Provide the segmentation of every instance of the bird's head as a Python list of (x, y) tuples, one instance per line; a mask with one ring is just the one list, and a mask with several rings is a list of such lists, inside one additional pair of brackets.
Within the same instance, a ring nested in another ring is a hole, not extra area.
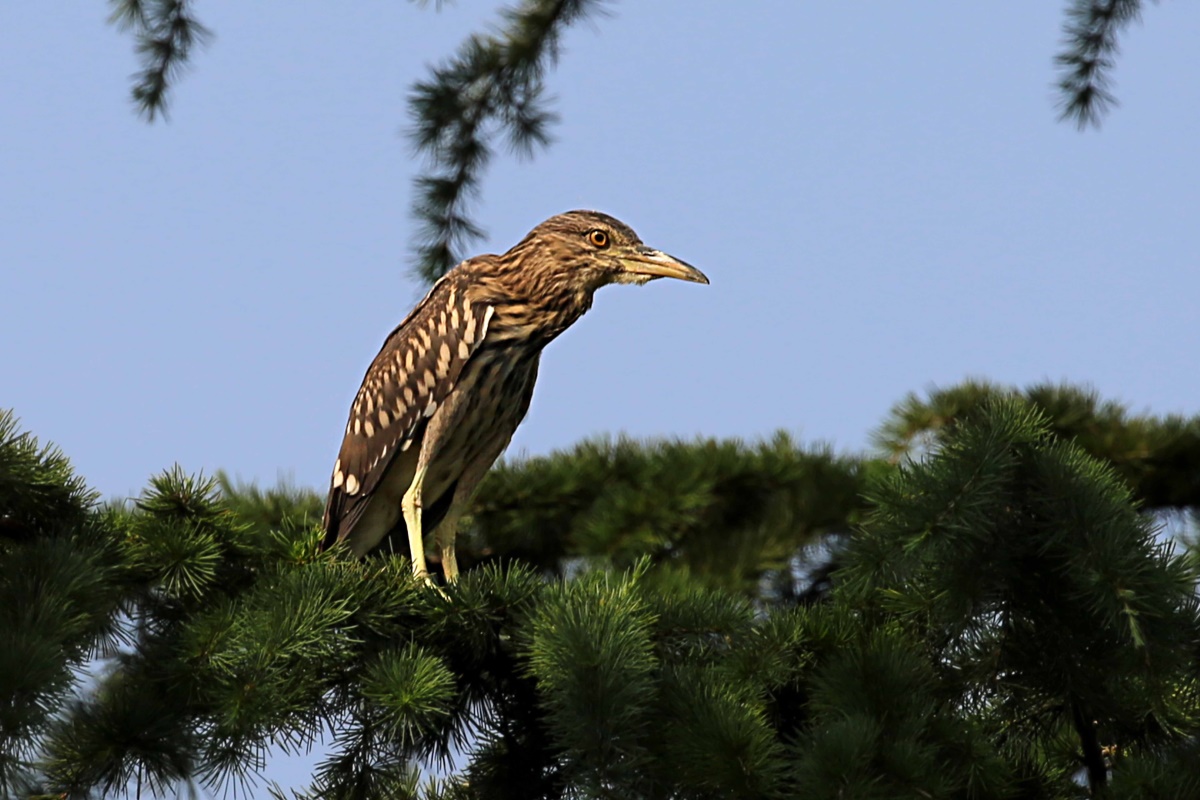
[(558, 284), (566, 284), (589, 294), (601, 286), (614, 283), (643, 284), (656, 278), (667, 277), (705, 284), (710, 282), (704, 274), (684, 261), (645, 245), (629, 226), (606, 214), (594, 211), (571, 211), (550, 218), (536, 227), (510, 253), (522, 252), (526, 269), (542, 273), (539, 277)]

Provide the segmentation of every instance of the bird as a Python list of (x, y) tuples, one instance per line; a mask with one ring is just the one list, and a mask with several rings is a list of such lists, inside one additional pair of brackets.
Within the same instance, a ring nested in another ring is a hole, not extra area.
[(529, 408), (543, 349), (591, 308), (595, 291), (608, 284), (643, 284), (663, 276), (708, 285), (708, 277), (687, 262), (645, 245), (630, 226), (599, 211), (574, 210), (546, 219), (503, 255), (486, 254), (467, 259), (445, 273), (387, 338), (368, 368), (352, 404), (332, 476), (323, 520), (325, 549), (342, 542), (359, 558), (402, 529), (407, 535), (413, 574), (431, 584), (424, 552), (424, 537), (433, 531), (447, 583), (457, 580), (455, 538), (458, 524), (482, 478), (505, 449)]

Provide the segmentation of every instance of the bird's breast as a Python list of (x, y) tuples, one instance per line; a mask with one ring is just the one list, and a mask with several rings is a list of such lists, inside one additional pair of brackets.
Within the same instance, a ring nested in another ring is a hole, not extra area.
[(432, 460), (430, 473), (426, 479), (424, 495), (427, 501), (437, 498), (468, 469), (476, 468), (485, 471), (505, 449), (527, 412), (535, 381), (539, 352), (525, 347), (482, 347), (467, 364), (454, 390), (454, 402), (443, 407), (452, 418), (430, 420), (431, 425), (445, 424), (438, 458)]

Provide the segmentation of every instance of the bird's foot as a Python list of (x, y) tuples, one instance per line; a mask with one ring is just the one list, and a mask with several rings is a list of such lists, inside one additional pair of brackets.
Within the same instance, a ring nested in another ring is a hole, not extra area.
[(414, 570), (414, 577), (425, 584), (425, 586), (435, 590), (445, 598), (449, 598), (446, 593), (437, 583), (431, 574), (426, 571)]

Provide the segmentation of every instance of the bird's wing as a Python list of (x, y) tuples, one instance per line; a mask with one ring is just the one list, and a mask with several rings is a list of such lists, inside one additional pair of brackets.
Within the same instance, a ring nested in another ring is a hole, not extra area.
[(464, 365), (484, 340), (494, 307), (468, 297), (466, 275), (462, 266), (443, 277), (390, 335), (367, 371), (352, 406), (339, 455), (333, 471), (324, 521), (326, 547), (346, 537), (363, 513), (373, 493), (396, 454), (409, 449), (420, 436), (425, 424), (455, 385)]

